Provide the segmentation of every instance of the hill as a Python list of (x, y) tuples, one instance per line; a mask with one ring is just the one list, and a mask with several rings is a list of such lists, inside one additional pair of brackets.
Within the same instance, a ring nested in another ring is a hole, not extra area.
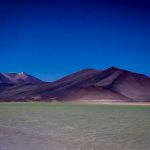
[[(2, 85), (6, 88), (0, 91), (0, 99), (3, 100), (20, 100), (18, 101), (25, 100), (39, 100), (54, 101), (52, 100), (59, 101), (75, 101), (86, 100), (90, 101), (95, 100), (101, 101), (102, 100), (108, 100), (114, 102), (118, 101), (121, 102), (150, 102), (150, 78), (147, 76), (129, 71), (113, 67), (112, 67), (105, 70), (87, 69), (82, 70), (62, 78), (56, 81), (49, 83), (43, 82), (39, 79), (32, 77), (37, 80), (41, 82), (33, 82), (33, 80), (29, 80), (23, 84), (18, 83), (10, 86)], [(13, 79), (10, 81), (14, 81)]]

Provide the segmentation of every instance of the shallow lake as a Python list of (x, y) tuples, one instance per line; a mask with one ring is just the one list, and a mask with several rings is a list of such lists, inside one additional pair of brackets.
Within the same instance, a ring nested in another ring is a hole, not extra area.
[(0, 103), (0, 150), (150, 150), (150, 106), (125, 106), (117, 105), (75, 104), (71, 104), (31, 103)]

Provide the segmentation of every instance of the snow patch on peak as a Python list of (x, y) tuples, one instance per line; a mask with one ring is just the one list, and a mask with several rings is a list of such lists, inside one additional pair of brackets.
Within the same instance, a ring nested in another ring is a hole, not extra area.
[(21, 72), (18, 74), (27, 74), (25, 72)]

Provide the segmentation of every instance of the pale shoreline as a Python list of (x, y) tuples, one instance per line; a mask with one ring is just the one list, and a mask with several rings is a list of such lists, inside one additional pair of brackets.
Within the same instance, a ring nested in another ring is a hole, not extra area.
[(129, 105), (133, 106), (131, 105), (136, 106), (150, 106), (150, 102), (123, 102), (113, 101), (115, 102), (109, 101), (107, 101), (103, 100), (105, 101), (92, 100), (94, 101), (84, 100), (82, 101), (70, 102), (68, 103), (77, 104), (87, 104), (102, 105)]
[(124, 102), (118, 101), (102, 100), (78, 100), (76, 101), (60, 101), (62, 102), (58, 101), (22, 101), (24, 102), (20, 101), (8, 101), (10, 102), (5, 101), (1, 101), (0, 104), (13, 104), (11, 103), (16, 104), (48, 104), (46, 103), (51, 104), (81, 104), (96, 105), (120, 105), (135, 106), (150, 106), (150, 102)]
[(143, 103), (139, 102), (113, 102), (115, 103), (111, 102), (92, 102), (94, 103), (90, 102), (86, 102), (88, 103), (82, 102), (78, 104), (89, 104), (102, 105), (125, 105), (138, 106), (150, 106), (150, 102), (141, 102)]

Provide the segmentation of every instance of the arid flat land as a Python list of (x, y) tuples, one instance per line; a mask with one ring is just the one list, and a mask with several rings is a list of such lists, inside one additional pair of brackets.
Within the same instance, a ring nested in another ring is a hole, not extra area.
[(140, 105), (108, 104), (93, 104), (95, 105), (80, 103), (81, 104), (69, 103), (0, 103), (0, 150), (150, 150), (150, 105)]

